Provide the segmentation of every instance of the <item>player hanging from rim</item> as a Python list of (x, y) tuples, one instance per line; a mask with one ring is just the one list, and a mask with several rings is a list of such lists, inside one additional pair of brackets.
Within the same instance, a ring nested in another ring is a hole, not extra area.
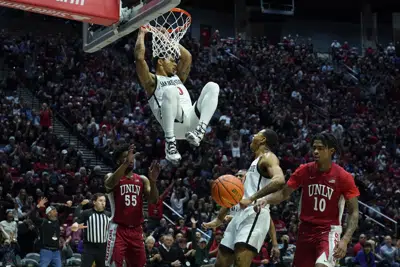
[[(247, 208), (238, 210), (228, 225), (219, 246), (215, 267), (225, 267), (233, 264), (237, 267), (248, 267), (252, 264), (252, 259), (257, 255), (263, 245), (270, 226), (270, 216), (269, 207), (268, 205), (255, 212), (252, 206)], [(244, 181), (244, 196), (246, 201), (262, 188), (268, 192), (275, 192), (280, 189), (285, 183), (284, 176), (277, 157), (271, 150), (278, 144), (278, 136), (273, 130), (265, 129), (255, 135), (250, 146), (255, 158), (251, 165), (247, 171)], [(222, 223), (229, 210), (228, 208), (221, 208), (216, 218), (210, 222), (202, 225), (206, 228), (218, 228)], [(278, 255), (279, 248), (274, 245), (274, 255)], [(246, 202), (241, 201), (241, 206)]]
[(213, 82), (208, 82), (201, 91), (199, 98), (193, 105), (188, 91), (183, 83), (186, 81), (190, 72), (192, 61), (192, 57), (189, 51), (179, 44), (180, 56), (176, 62), (178, 55), (167, 53), (156, 55), (153, 59), (155, 66), (155, 74), (151, 73), (145, 59), (145, 45), (144, 40), (147, 30), (143, 28), (140, 28), (135, 48), (136, 70), (140, 82), (147, 94), (150, 107), (157, 120), (161, 125), (164, 131), (166, 142), (165, 151), (167, 160), (174, 164), (179, 164), (181, 157), (177, 149), (176, 139), (186, 139), (192, 146), (199, 146), (205, 134), (208, 125), (218, 105), (219, 85)]
[[(338, 143), (335, 137), (329, 133), (322, 133), (315, 136), (312, 141), (313, 147), (313, 153), (315, 161), (300, 166), (292, 175), (287, 183), (282, 190), (269, 195), (258, 202), (255, 208), (256, 210), (265, 205), (278, 204), (290, 198), (291, 193), (301, 186), (302, 188), (301, 198), (299, 233), (296, 247), (294, 262), (293, 266), (298, 267), (334, 267), (337, 259), (343, 258), (346, 255), (348, 243), (352, 240), (352, 236), (358, 225), (359, 212), (358, 207), (358, 201), (359, 191), (355, 184), (354, 178), (340, 166), (332, 162), (332, 158), (334, 154), (338, 149)], [(340, 241), (340, 236), (342, 232), (341, 221), (345, 203), (349, 214), (346, 231)], [(262, 197), (263, 193), (258, 196)]]

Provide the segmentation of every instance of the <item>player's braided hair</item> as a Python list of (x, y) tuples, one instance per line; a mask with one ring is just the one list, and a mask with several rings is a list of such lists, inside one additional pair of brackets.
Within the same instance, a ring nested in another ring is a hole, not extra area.
[(269, 148), (272, 152), (277, 146), (278, 144), (278, 136), (276, 132), (271, 129), (264, 129), (262, 132), (263, 135), (266, 139), (266, 143)]
[(116, 164), (124, 152), (129, 150), (129, 144), (124, 144), (119, 146), (114, 150), (113, 155), (113, 160), (115, 164)]
[(157, 70), (158, 61), (159, 59), (168, 58), (168, 55), (166, 53), (162, 53), (158, 56), (153, 57), (151, 61), (152, 61), (152, 64), (154, 68), (154, 70)]
[(322, 133), (317, 134), (313, 137), (312, 142), (313, 144), (315, 140), (318, 140), (322, 142), (322, 144), (328, 148), (332, 148), (336, 150), (335, 151), (334, 153), (340, 153), (340, 146), (338, 141), (334, 135), (330, 133), (326, 132), (322, 132)]

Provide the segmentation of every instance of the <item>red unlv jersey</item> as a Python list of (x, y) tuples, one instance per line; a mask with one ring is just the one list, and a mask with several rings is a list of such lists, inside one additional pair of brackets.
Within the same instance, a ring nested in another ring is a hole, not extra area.
[(354, 197), (358, 197), (360, 193), (351, 174), (338, 165), (334, 163), (329, 171), (320, 173), (315, 162), (311, 162), (300, 166), (292, 175), (287, 183), (290, 188), (295, 189), (302, 187), (302, 193), (300, 203), (300, 221), (308, 224), (326, 226), (337, 225), (341, 225), (341, 219), (344, 211), (345, 201)]
[(113, 222), (119, 224), (129, 227), (136, 227), (141, 225), (144, 221), (143, 216), (143, 205), (144, 185), (143, 180), (138, 174), (133, 174), (131, 178), (123, 177), (119, 182), (112, 192), (108, 194), (111, 203), (112, 219)]

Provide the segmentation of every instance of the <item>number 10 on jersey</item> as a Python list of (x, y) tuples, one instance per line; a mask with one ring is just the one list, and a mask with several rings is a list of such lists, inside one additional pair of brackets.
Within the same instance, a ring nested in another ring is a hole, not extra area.
[(318, 211), (323, 212), (326, 208), (326, 200), (323, 198), (314, 197), (314, 211)]
[(129, 194), (125, 195), (125, 205), (128, 206), (136, 206), (137, 204), (137, 199), (136, 197), (138, 196), (134, 195), (127, 195)]

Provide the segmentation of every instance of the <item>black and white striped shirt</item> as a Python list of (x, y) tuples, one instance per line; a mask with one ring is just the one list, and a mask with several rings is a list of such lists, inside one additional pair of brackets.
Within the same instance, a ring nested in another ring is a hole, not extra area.
[(78, 215), (77, 223), (82, 224), (88, 227), (84, 231), (84, 243), (107, 243), (107, 231), (111, 217), (111, 213), (107, 211), (97, 212), (94, 208), (90, 208), (92, 209), (85, 210)]

